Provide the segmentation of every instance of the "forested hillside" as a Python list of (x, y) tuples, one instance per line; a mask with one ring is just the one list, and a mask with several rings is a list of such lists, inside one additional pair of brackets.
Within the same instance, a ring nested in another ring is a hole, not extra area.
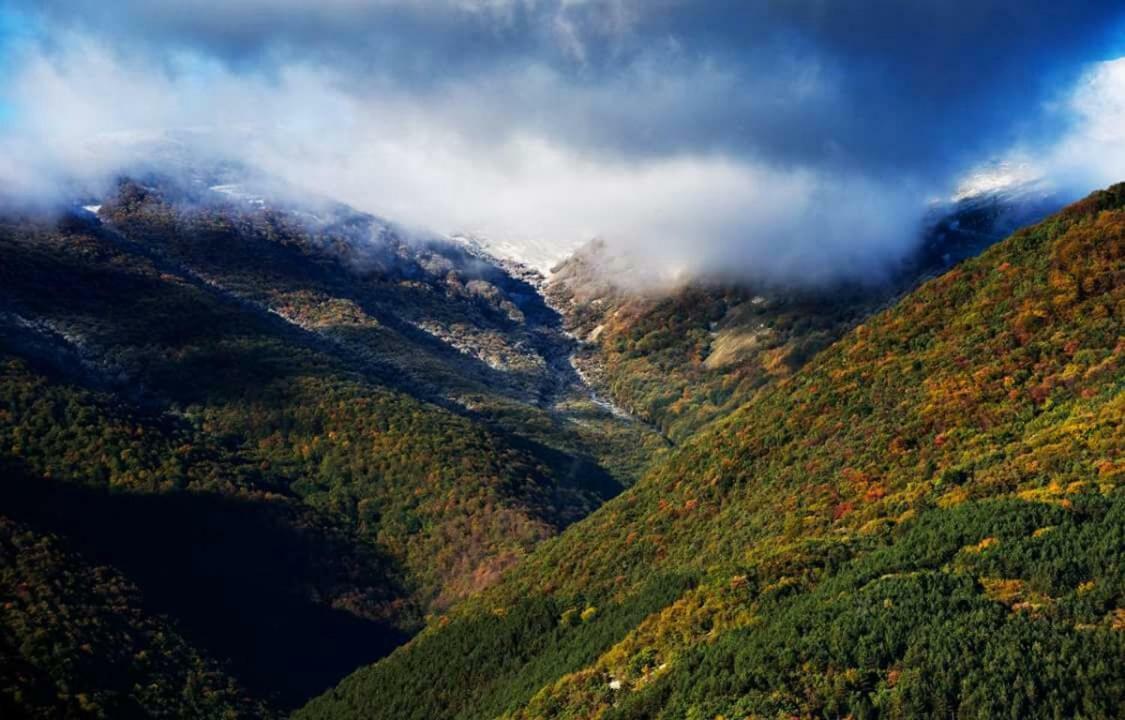
[[(319, 215), (237, 199), (191, 185), (127, 181), (94, 213), (9, 216), (0, 221), (0, 454), (5, 464), (0, 514), (123, 574), (139, 612), (164, 619), (205, 656), (221, 663), (257, 697), (284, 708), (299, 703), (408, 638), (425, 618), (490, 585), (533, 547), (619, 492), (664, 443), (643, 425), (616, 417), (596, 404), (567, 364), (568, 341), (531, 286), (477, 254), (439, 238), (412, 239), (387, 224), (338, 206), (314, 205)], [(20, 661), (61, 686), (74, 677), (17, 636)], [(31, 563), (9, 568), (14, 580), (36, 570)], [(117, 705), (90, 701), (111, 715)]]
[(601, 240), (592, 241), (557, 266), (546, 287), (546, 295), (563, 314), (569, 329), (584, 341), (575, 361), (601, 392), (677, 441), (685, 440), (708, 423), (731, 413), (763, 389), (789, 376), (820, 351), (867, 317), (925, 280), (974, 255), (1021, 226), (1040, 219), (1062, 205), (1054, 196), (1037, 191), (987, 194), (934, 208), (920, 231), (918, 246), (894, 267), (871, 267), (868, 277), (825, 285), (798, 286), (742, 277), (699, 279), (650, 285), (630, 259)]
[(439, 618), (411, 642), (299, 711), (298, 718), (445, 718), (1022, 717), (1115, 718), (1125, 704), (1125, 502), (1122, 492), (1125, 403), (1125, 184), (1093, 195), (963, 263), (867, 320), (734, 413), (686, 442), (637, 484), (538, 549), (500, 583)]

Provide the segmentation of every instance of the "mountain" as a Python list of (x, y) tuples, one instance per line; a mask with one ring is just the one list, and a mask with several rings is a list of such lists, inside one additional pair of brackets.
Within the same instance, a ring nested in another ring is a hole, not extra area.
[[(233, 715), (253, 714), (234, 701), (266, 702), (270, 711), (294, 706), (342, 678), (346, 672), (377, 659), (422, 627), (426, 614), (443, 611), (497, 580), (536, 544), (581, 518), (634, 481), (666, 443), (644, 424), (616, 416), (595, 399), (567, 361), (574, 344), (529, 281), (461, 241), (417, 234), (333, 203), (270, 200), (248, 189), (152, 176), (123, 181), (111, 195), (84, 209), (6, 215), (0, 220), (0, 458), (5, 462), (0, 512), (13, 526), (47, 538), (92, 594), (89, 609), (135, 606), (141, 628), (163, 628), (183, 639), (183, 656), (229, 674)], [(97, 682), (24, 641), (24, 629), (5, 636), (18, 653), (5, 657), (3, 702), (28, 713), (39, 707), (7, 666), (7, 658), (58, 688), (58, 703), (71, 707), (72, 688)], [(121, 707), (150, 707), (133, 686), (117, 683), (113, 702), (97, 698), (83, 712), (116, 714)], [(122, 601), (98, 588), (97, 567), (121, 574)], [(112, 634), (99, 673), (135, 646)], [(29, 563), (5, 569), (16, 582), (35, 586), (38, 569)]]
[(295, 714), (299, 718), (406, 718), (1033, 717), (1114, 717), (1125, 704), (1125, 509), (1123, 453), (1125, 320), (1125, 184), (1098, 192), (954, 267), (856, 325), (838, 340), (678, 447), (633, 486), (534, 551), (497, 584), (433, 620), (422, 633), (378, 663), (358, 671)]
[(543, 292), (563, 316), (568, 330), (583, 340), (575, 357), (576, 365), (599, 391), (676, 441), (685, 440), (702, 427), (738, 408), (761, 390), (788, 376), (858, 323), (924, 281), (977, 254), (1021, 226), (1040, 219), (1062, 206), (1058, 196), (1032, 183), (976, 195), (932, 207), (914, 250), (897, 267), (875, 270), (867, 280), (804, 288), (752, 280), (693, 280), (669, 284), (645, 283), (631, 259), (600, 240), (592, 241), (555, 267)]

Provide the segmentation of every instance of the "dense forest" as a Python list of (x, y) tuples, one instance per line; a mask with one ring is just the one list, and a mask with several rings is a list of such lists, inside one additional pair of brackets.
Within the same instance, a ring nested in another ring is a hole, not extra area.
[(1048, 717), (1115, 718), (1125, 706), (1125, 562), (1122, 355), (1125, 345), (1125, 184), (1095, 194), (955, 267), (864, 322), (729, 416), (687, 440), (637, 484), (532, 553), (497, 584), (436, 619), (411, 643), (355, 674), (298, 712), (298, 718), (421, 718)]

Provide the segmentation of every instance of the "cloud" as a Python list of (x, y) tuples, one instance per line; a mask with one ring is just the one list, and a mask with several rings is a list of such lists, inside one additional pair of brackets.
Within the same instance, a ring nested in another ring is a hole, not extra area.
[(1100, 186), (1125, 181), (1125, 57), (1117, 60), (1096, 65), (1086, 74), (1064, 106), (1072, 119), (1072, 125), (1057, 144), (1048, 152), (1043, 175), (1062, 186), (1079, 193), (1088, 190), (1090, 186)]
[[(1017, 146), (1040, 152), (1071, 132), (1081, 114), (1103, 115), (1104, 83), (1060, 111), (1044, 105), (1106, 52), (1119, 11), (1112, 3), (1012, 3), (869, 2), (863, 11), (813, 1), (688, 3), (671, 0), (449, 0), (174, 2), (42, 0), (23, 9), (43, 32), (14, 59), (5, 93), (13, 117), (0, 133), (0, 174), (9, 192), (41, 193), (77, 176), (87, 182), (151, 159), (157, 144), (136, 139), (176, 139), (180, 160), (230, 156), (295, 185), (407, 223), (444, 231), (467, 230), (511, 240), (543, 265), (595, 235), (649, 257), (654, 267), (692, 272), (733, 272), (816, 282), (870, 273), (908, 253), (927, 200), (947, 194), (980, 159)], [(1087, 142), (1088, 153), (1067, 150), (1080, 177), (1082, 157), (1098, 155)]]
[(1125, 57), (1089, 65), (1076, 83), (1047, 106), (1046, 112), (1058, 118), (1062, 131), (1048, 141), (1038, 138), (1021, 140), (999, 152), (968, 175), (967, 192), (977, 189), (993, 189), (1032, 184), (1065, 197), (1077, 198), (1095, 189), (1125, 180)]
[[(1006, 0), (896, 2), (872, 0), (860, 12), (844, 4), (799, 0), (771, 2), (643, 0), (327, 0), (152, 2), (148, 0), (118, 0), (110, 11), (99, 0), (35, 0), (52, 34), (69, 30), (98, 36), (127, 53), (147, 53), (153, 67), (184, 51), (215, 58), (243, 72), (268, 73), (298, 62), (331, 67), (354, 94), (394, 91), (437, 100), (457, 90), (503, 86), (507, 127), (549, 134), (555, 141), (632, 154), (721, 151), (786, 163), (829, 163), (877, 168), (949, 166), (1012, 133), (1013, 116), (1048, 93), (1073, 70), (1075, 54), (1099, 53), (1123, 11), (1113, 2), (1082, 0), (1065, 3), (1029, 0), (1016, 6)], [(529, 85), (529, 76), (554, 80), (551, 84)]]

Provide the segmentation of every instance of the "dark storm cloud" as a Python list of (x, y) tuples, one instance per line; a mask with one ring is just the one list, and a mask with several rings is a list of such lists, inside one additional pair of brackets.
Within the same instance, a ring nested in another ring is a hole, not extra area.
[[(321, 2), (199, 0), (195, 2), (48, 0), (32, 3), (56, 27), (69, 26), (111, 37), (124, 47), (203, 52), (249, 70), (268, 72), (273, 64), (294, 59), (328, 64), (359, 92), (394, 85), (422, 95), (468, 81), (504, 100), (510, 123), (568, 142), (639, 156), (703, 151), (744, 154), (767, 162), (927, 173), (946, 172), (1019, 133), (1049, 131), (1038, 122), (1036, 107), (1079, 73), (1084, 62), (1102, 59), (1124, 13), (1119, 2), (1078, 0), (1072, 2), (1010, 1), (825, 2), (820, 0), (677, 2), (666, 0), (415, 2), (332, 0)], [(551, 75), (550, 85), (528, 84), (526, 74), (531, 66)]]

